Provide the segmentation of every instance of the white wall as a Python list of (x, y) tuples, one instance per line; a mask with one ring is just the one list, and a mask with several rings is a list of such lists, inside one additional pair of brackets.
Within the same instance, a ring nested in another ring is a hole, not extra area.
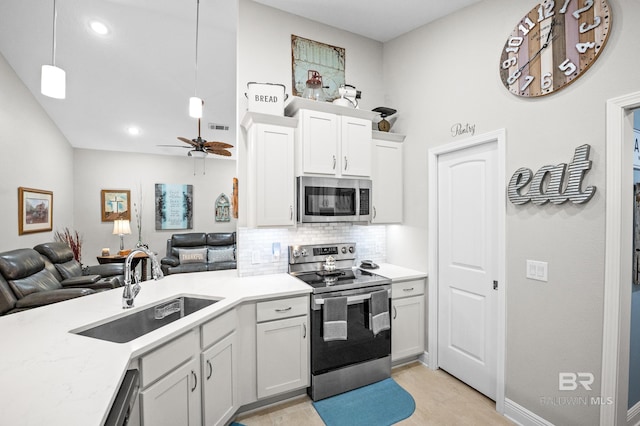
[[(166, 252), (166, 241), (173, 233), (194, 232), (230, 232), (236, 230), (236, 220), (232, 218), (230, 222), (215, 222), (215, 201), (222, 192), (231, 200), (232, 190), (232, 179), (235, 175), (236, 162), (232, 160), (218, 159), (206, 159), (206, 173), (203, 174), (203, 160), (196, 159), (194, 176), (194, 158), (147, 154), (122, 153), (118, 152), (76, 149), (74, 159), (75, 222), (73, 227), (84, 236), (83, 253), (83, 263), (94, 264), (102, 248), (110, 248), (112, 254), (118, 251), (120, 242), (119, 236), (112, 234), (113, 222), (101, 222), (100, 194), (102, 189), (129, 189), (131, 193), (131, 226), (132, 234), (124, 236), (125, 248), (134, 248), (138, 238), (133, 203), (139, 205), (140, 193), (142, 197), (142, 240), (162, 258)], [(193, 185), (193, 230), (155, 230), (155, 219), (154, 200), (156, 183)]]
[[(286, 93), (291, 95), (292, 73), (291, 34), (345, 48), (345, 78), (347, 83), (355, 85), (363, 93), (359, 108), (368, 110), (384, 105), (384, 88), (382, 82), (382, 44), (346, 31), (336, 29), (247, 0), (239, 0), (238, 46), (238, 124), (242, 121), (247, 108), (246, 84), (251, 81), (278, 83), (286, 85)], [(273, 262), (268, 258), (272, 242), (280, 242), (285, 259), (287, 245), (318, 242), (335, 242), (339, 239), (349, 237), (357, 233), (365, 251), (378, 260), (384, 260), (384, 246), (376, 253), (370, 253), (365, 241), (374, 241), (385, 234), (375, 227), (340, 227), (320, 232), (315, 228), (300, 226), (296, 229), (282, 230), (249, 230), (245, 228), (246, 222), (242, 220), (246, 203), (244, 188), (246, 148), (246, 133), (239, 130), (238, 154), (239, 200), (240, 211), (239, 234), (238, 245), (241, 274), (249, 274), (286, 271), (286, 265), (283, 261)], [(252, 264), (252, 251), (263, 253), (264, 263)]]
[[(613, 26), (608, 44), (598, 60), (579, 80), (556, 94), (536, 99), (521, 99), (509, 93), (501, 83), (498, 70), (501, 52), (510, 31), (534, 4), (501, 0), (487, 0), (384, 44), (384, 74), (389, 104), (400, 111), (395, 130), (405, 134), (405, 225), (388, 229), (388, 261), (422, 269), (427, 266), (427, 175), (427, 152), (429, 148), (462, 139), (451, 135), (451, 126), (458, 122), (476, 125), (475, 135), (505, 127), (507, 136), (507, 179), (518, 167), (528, 167), (534, 171), (544, 165), (570, 162), (575, 148), (583, 144), (591, 144), (592, 169), (586, 174), (584, 185), (595, 185), (598, 189), (593, 199), (584, 205), (507, 205), (507, 280), (505, 284), (507, 301), (506, 397), (556, 425), (598, 424), (599, 406), (590, 404), (566, 405), (540, 403), (543, 397), (599, 396), (600, 382), (603, 308), (605, 176), (605, 100), (638, 90), (637, 70), (640, 65), (640, 57), (627, 53), (634, 50), (640, 35), (640, 3), (611, 0)], [(558, 372), (592, 372), (596, 378), (591, 391), (558, 392)], [(549, 266), (549, 281), (545, 283), (528, 280), (525, 276), (525, 259), (547, 261)]]
[[(2, 206), (0, 210), (0, 221), (3, 225), (0, 232), (0, 251), (33, 246), (45, 241), (52, 240), (54, 231), (66, 226), (73, 226), (73, 206), (74, 202), (73, 185), (73, 151), (66, 139), (44, 111), (1, 54), (0, 56), (0, 188), (0, 199)], [(53, 192), (53, 231), (47, 232), (18, 235), (18, 190), (20, 186)]]

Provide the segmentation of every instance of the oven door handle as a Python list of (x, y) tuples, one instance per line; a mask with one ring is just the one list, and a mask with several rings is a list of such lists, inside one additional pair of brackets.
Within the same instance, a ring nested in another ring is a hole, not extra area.
[[(371, 297), (371, 292), (347, 297), (347, 304), (353, 303), (354, 302), (358, 302), (366, 300), (369, 300)], [(323, 305), (325, 303), (325, 299), (315, 299), (315, 304), (319, 305)], [(388, 290), (389, 295), (390, 297), (390, 290)]]

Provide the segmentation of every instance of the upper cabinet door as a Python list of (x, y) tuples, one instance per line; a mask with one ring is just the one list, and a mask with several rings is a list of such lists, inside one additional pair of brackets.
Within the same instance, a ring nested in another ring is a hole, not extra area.
[(372, 150), (372, 125), (370, 120), (346, 116), (341, 116), (341, 139), (340, 174), (343, 176), (348, 176), (367, 177), (371, 176)]
[(372, 223), (401, 223), (403, 219), (403, 162), (402, 143), (378, 140), (374, 140), (373, 169), (372, 180), (373, 184), (372, 195), (373, 204), (372, 205)]
[(257, 133), (255, 150), (256, 160), (256, 201), (255, 206), (256, 226), (293, 226), (295, 222), (295, 188), (294, 165), (294, 132), (292, 128), (259, 124)]
[(317, 174), (334, 175), (339, 171), (338, 143), (339, 137), (338, 116), (328, 113), (318, 111), (302, 110), (300, 119), (302, 158), (302, 173)]

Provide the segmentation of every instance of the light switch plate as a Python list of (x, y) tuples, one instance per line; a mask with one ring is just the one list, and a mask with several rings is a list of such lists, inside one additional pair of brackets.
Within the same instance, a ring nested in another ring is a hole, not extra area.
[(546, 282), (548, 281), (548, 263), (546, 262), (531, 260), (526, 260), (526, 277), (530, 279)]

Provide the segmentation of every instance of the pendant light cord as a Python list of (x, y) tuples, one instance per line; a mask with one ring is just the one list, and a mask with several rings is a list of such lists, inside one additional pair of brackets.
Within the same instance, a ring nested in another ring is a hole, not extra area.
[(197, 92), (198, 72), (198, 52), (199, 30), (199, 10), (200, 0), (197, 0), (197, 8), (196, 21), (195, 54), (195, 79), (194, 96), (198, 97), (197, 96)]
[(52, 64), (55, 68), (56, 41), (56, 27), (57, 15), (56, 0), (53, 0), (53, 22), (52, 53)]

